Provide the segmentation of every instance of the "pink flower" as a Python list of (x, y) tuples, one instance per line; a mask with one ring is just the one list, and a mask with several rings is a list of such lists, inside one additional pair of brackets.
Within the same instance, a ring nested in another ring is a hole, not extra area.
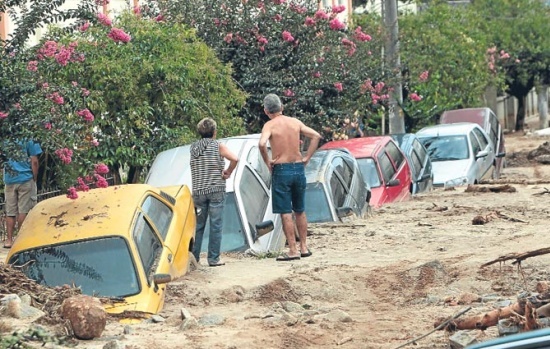
[(67, 191), (67, 198), (74, 200), (78, 198), (78, 196), (77, 191), (75, 187), (69, 187)]
[(419, 78), (420, 82), (424, 82), (428, 80), (429, 76), (429, 71), (424, 71), (420, 74)]
[(506, 59), (510, 58), (510, 55), (507, 53), (502, 53), (501, 51), (500, 59)]
[(284, 40), (288, 42), (292, 42), (294, 41), (294, 37), (292, 36), (290, 32), (286, 31), (283, 31), (282, 34), (283, 41)]
[(416, 93), (411, 93), (409, 96), (409, 98), (413, 101), (417, 102), (422, 100), (422, 97)]
[(38, 50), (38, 55), (37, 55), (39, 59), (43, 59), (45, 57), (54, 57), (57, 51), (57, 43), (54, 41), (46, 41), (42, 47)]
[(362, 28), (359, 26), (355, 29), (354, 34), (354, 36), (356, 40), (363, 42), (372, 40), (372, 37), (369, 35), (362, 32)]
[(96, 174), (95, 176), (96, 180), (96, 184), (95, 182), (96, 187), (100, 188), (104, 188), (108, 187), (108, 184), (105, 178), (101, 176)]
[(314, 26), (316, 23), (314, 19), (308, 16), (309, 17), (306, 17), (304, 24), (307, 26)]
[(92, 139), (94, 140), (90, 141), (91, 145), (95, 147), (99, 146), (99, 141), (96, 139)]
[(341, 22), (338, 18), (335, 18), (330, 21), (329, 26), (332, 30), (340, 30), (345, 28), (345, 24)]
[(338, 82), (337, 82), (333, 84), (337, 91), (341, 92), (342, 90), (343, 92), (343, 87), (342, 83)]
[(72, 86), (77, 87), (78, 86), (78, 82), (74, 81), (71, 82)]
[(57, 155), (64, 164), (69, 164), (73, 161), (72, 160), (73, 151), (67, 148), (62, 148), (55, 150), (54, 154)]
[(29, 71), (36, 72), (38, 69), (38, 62), (36, 61), (29, 61), (27, 65), (27, 70)]
[(20, 110), (22, 109), (21, 104), (19, 103), (15, 103), (14, 106), (15, 109)]
[(81, 88), (82, 95), (85, 96), (89, 96), (90, 92), (90, 91), (85, 88)]
[(109, 4), (110, 2), (110, 0), (95, 0), (96, 4), (100, 6), (105, 6)]
[(80, 26), (79, 29), (82, 32), (84, 32), (89, 28), (90, 24), (89, 22), (86, 22)]
[(233, 37), (233, 33), (229, 33), (224, 37), (224, 41), (227, 43), (230, 43), (232, 41)]
[(133, 13), (137, 15), (139, 15), (141, 12), (141, 10), (139, 6), (135, 6), (133, 9)]
[(83, 178), (79, 177), (77, 179), (78, 184), (76, 189), (79, 191), (83, 191), (85, 192), (89, 191), (90, 188), (89, 187), (85, 182)]
[(164, 20), (164, 16), (161, 14), (160, 14), (156, 16), (155, 19), (156, 22), (160, 22)]
[(279, 22), (282, 20), (282, 16), (280, 14), (276, 14), (273, 18), (274, 21)]
[(295, 93), (290, 89), (288, 89), (284, 91), (284, 95), (287, 97), (291, 97), (295, 96)]
[(107, 36), (112, 39), (116, 42), (120, 42), (127, 43), (131, 40), (131, 36), (126, 33), (121, 29), (117, 28), (112, 28), (110, 32)]
[(90, 111), (89, 109), (85, 109), (77, 111), (77, 115), (81, 116), (84, 120), (88, 122), (92, 122), (94, 120), (94, 116), (93, 115)]
[(264, 45), (268, 43), (268, 40), (264, 37), (260, 35), (259, 37), (258, 35), (257, 41), (262, 45)]
[(8, 113), (4, 112), (1, 112), (0, 110), (0, 119), (6, 119), (8, 117)]
[(319, 78), (321, 77), (321, 73), (318, 71), (314, 73), (313, 72), (313, 77), (315, 78)]
[(282, 4), (286, 2), (286, 0), (274, 0), (273, 2), (278, 5)]
[(375, 85), (375, 89), (376, 93), (380, 94), (385, 86), (385, 83), (384, 82), (380, 82)]
[(112, 22), (110, 18), (106, 15), (102, 13), (98, 13), (97, 16), (99, 22), (104, 25), (110, 27), (112, 24)]
[(102, 163), (100, 163), (95, 165), (95, 172), (98, 174), (105, 174), (109, 173), (109, 169), (108, 166)]
[(50, 130), (52, 128), (52, 124), (50, 122), (46, 122), (45, 124), (44, 122), (44, 128), (48, 130)]
[(345, 11), (346, 7), (343, 5), (337, 5), (332, 7), (332, 12), (335, 13), (341, 13)]
[(50, 99), (56, 104), (60, 105), (64, 104), (64, 100), (63, 97), (57, 92), (55, 92), (47, 96)]
[(315, 14), (314, 17), (317, 19), (328, 19), (329, 17), (329, 16), (326, 12), (322, 10), (318, 10)]

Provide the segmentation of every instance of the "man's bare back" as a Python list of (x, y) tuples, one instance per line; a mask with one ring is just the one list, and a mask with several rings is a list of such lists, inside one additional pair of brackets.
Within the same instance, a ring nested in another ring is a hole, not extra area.
[(285, 163), (302, 162), (302, 155), (300, 149), (300, 134), (303, 123), (296, 119), (282, 115), (280, 115), (268, 121), (264, 126), (264, 129), (269, 132), (270, 136), (269, 139), (272, 153), (272, 157), (274, 164), (281, 163)]

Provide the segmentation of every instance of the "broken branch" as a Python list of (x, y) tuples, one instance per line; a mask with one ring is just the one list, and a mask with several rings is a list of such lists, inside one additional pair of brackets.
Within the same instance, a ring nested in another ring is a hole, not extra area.
[(517, 264), (526, 259), (532, 257), (550, 253), (550, 248), (544, 248), (536, 250), (520, 253), (512, 253), (498, 257), (497, 259), (490, 261), (480, 266), (481, 269), (492, 264), (499, 262), (503, 262), (508, 260), (515, 259), (515, 261), (511, 264)]

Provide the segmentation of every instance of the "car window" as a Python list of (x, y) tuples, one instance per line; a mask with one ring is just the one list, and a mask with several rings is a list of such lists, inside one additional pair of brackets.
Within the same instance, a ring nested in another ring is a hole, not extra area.
[(318, 182), (307, 183), (305, 195), (305, 208), (308, 222), (314, 223), (317, 222), (325, 222), (333, 220), (328, 200), (325, 192), (322, 183)]
[(474, 157), (480, 150), (481, 152), (481, 147), (478, 141), (476, 136), (474, 134), (472, 130), (469, 135), (471, 145)]
[(411, 154), (411, 160), (412, 164), (411, 169), (413, 173), (413, 176), (415, 180), (419, 178), (421, 174), (422, 166), (423, 165), (422, 161), (417, 153), (417, 152), (414, 148)]
[(426, 150), (422, 144), (417, 140), (416, 139), (412, 141), (413, 149), (413, 150), (419, 158), (422, 165), (426, 160), (427, 154)]
[(245, 167), (240, 184), (240, 191), (247, 222), (252, 232), (255, 231), (256, 224), (261, 223), (263, 220), (269, 201), (269, 194), (265, 191), (257, 177), (255, 177), (250, 168)]
[(381, 179), (375, 162), (373, 158), (361, 158), (357, 159), (358, 165), (361, 172), (364, 180), (368, 183), (370, 188), (378, 188), (381, 184)]
[(153, 196), (149, 195), (144, 201), (142, 205), (142, 210), (144, 213), (151, 221), (156, 228), (163, 240), (165, 239), (172, 219), (173, 215), (171, 208)]
[(497, 150), (499, 146), (499, 123), (496, 116), (491, 112), (489, 117), (490, 125), (490, 135), (489, 135), (493, 143), (493, 145)]
[(149, 277), (154, 272), (155, 262), (162, 251), (162, 244), (149, 223), (146, 219), (143, 213), (140, 212), (135, 225), (133, 233), (133, 238), (137, 248), (145, 273)]
[(480, 146), (482, 150), (485, 150), (488, 144), (488, 140), (481, 130), (477, 128), (476, 127), (473, 131), (477, 138), (479, 142)]
[[(263, 159), (259, 150), (259, 147), (255, 146), (250, 149), (250, 150), (247, 156), (246, 160), (249, 165), (256, 171), (263, 181), (269, 189), (271, 185), (271, 175), (269, 169), (263, 160)], [(271, 157), (271, 150), (272, 149), (268, 148), (268, 153)]]
[(378, 160), (384, 181), (386, 183), (388, 183), (396, 173), (396, 169), (394, 168), (392, 163), (388, 156), (385, 152), (382, 152), (382, 153), (378, 155)]
[(385, 147), (385, 149), (388, 154), (393, 161), (395, 165), (396, 168), (399, 169), (405, 160), (403, 155), (402, 153), (396, 145), (392, 142), (388, 142), (388, 143)]
[(342, 157), (336, 156), (332, 161), (332, 165), (334, 169), (340, 176), (348, 189), (351, 185), (352, 178), (353, 174), (353, 171), (350, 166), (346, 163)]
[(428, 152), (430, 158), (432, 162), (443, 161), (448, 161), (468, 159), (469, 155), (469, 149), (467, 137), (462, 135), (454, 135), (450, 136), (441, 136), (423, 137), (419, 138), (420, 142), (424, 145)]
[(333, 172), (330, 179), (330, 188), (333, 196), (333, 200), (335, 208), (338, 208), (343, 206), (345, 201), (346, 193), (344, 186), (344, 185), (340, 179), (336, 174), (336, 172)]
[(52, 287), (68, 284), (81, 288), (82, 294), (107, 297), (123, 297), (139, 293), (140, 289), (136, 270), (126, 241), (120, 237), (110, 237), (98, 239), (81, 241), (58, 245), (38, 248), (18, 253), (10, 258), (9, 263), (19, 267), (26, 276), (40, 284)]

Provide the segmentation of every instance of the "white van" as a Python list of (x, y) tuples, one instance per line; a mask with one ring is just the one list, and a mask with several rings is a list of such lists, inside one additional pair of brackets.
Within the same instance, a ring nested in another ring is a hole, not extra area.
[[(239, 160), (237, 167), (226, 182), (226, 198), (224, 210), (221, 252), (246, 251), (255, 254), (281, 251), (284, 247), (286, 241), (282, 228), (282, 223), (279, 215), (272, 212), (271, 190), (271, 173), (262, 159), (258, 145), (261, 134), (242, 135), (218, 140), (223, 143), (238, 156)], [(185, 184), (192, 189), (190, 163), (190, 145), (186, 145), (164, 151), (158, 154), (149, 171), (145, 182), (156, 187)], [(207, 251), (209, 232), (209, 224), (207, 224), (203, 241), (203, 251)]]

